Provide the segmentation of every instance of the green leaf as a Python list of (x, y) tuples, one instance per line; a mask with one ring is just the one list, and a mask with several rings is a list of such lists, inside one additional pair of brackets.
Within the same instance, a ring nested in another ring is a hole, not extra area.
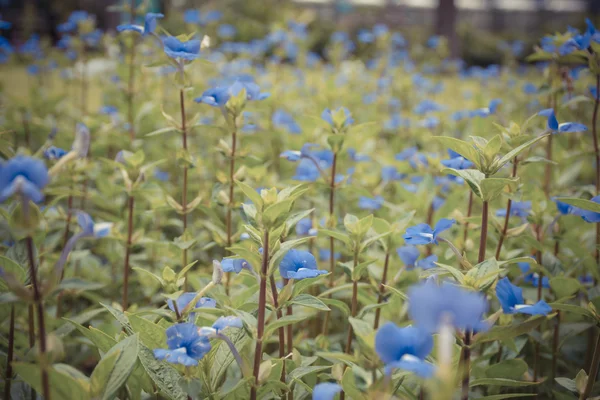
[(556, 310), (579, 315), (591, 318), (596, 318), (592, 312), (585, 308), (577, 305), (564, 303), (559, 303), (555, 302), (549, 304), (553, 310)]
[(318, 235), (321, 236), (325, 236), (332, 237), (343, 242), (346, 246), (350, 247), (352, 244), (352, 242), (350, 238), (347, 234), (337, 231), (330, 230), (326, 229), (319, 229), (318, 231)]
[(490, 201), (496, 198), (503, 192), (505, 187), (507, 186), (516, 184), (520, 178), (511, 179), (505, 178), (485, 178), (480, 182), (481, 192), (482, 193), (481, 198), (485, 201)]
[(535, 397), (539, 394), (535, 393), (505, 393), (507, 394), (493, 395), (481, 397), (480, 397), (476, 400), (502, 400), (510, 398), (534, 397)]
[(375, 332), (371, 324), (365, 321), (355, 318), (350, 317), (348, 320), (351, 325), (353, 329), (354, 334), (358, 337), (370, 348), (374, 348)]
[[(48, 370), (51, 399), (79, 399), (83, 400), (90, 399), (87, 389), (75, 378), (68, 374), (60, 372), (51, 367)], [(37, 393), (43, 393), (42, 388), (41, 370), (38, 365), (19, 362), (12, 362), (14, 372), (18, 374), (27, 384), (34, 388)]]
[(450, 168), (445, 168), (441, 170), (441, 173), (450, 174), (463, 178), (467, 183), (472, 190), (475, 195), (481, 198), (483, 197), (482, 193), (482, 189), (480, 185), (481, 181), (485, 179), (485, 175), (479, 171), (474, 169), (470, 169), (458, 170)]
[(546, 316), (534, 316), (523, 322), (517, 322), (510, 325), (502, 326), (494, 326), (488, 331), (476, 335), (473, 342), (478, 344), (481, 343), (498, 340), (502, 340), (516, 337), (530, 332), (544, 321)]
[(346, 317), (350, 315), (351, 313), (350, 309), (346, 303), (340, 300), (328, 298), (321, 298), (322, 302), (329, 306), (334, 307), (341, 311)]
[(472, 387), (485, 385), (488, 386), (496, 386), (515, 387), (519, 387), (539, 384), (542, 382), (521, 381), (509, 379), (497, 378), (481, 378), (479, 379), (475, 379), (471, 381), (469, 386)]
[(322, 279), (329, 274), (324, 274), (318, 276), (314, 278), (308, 278), (297, 281), (294, 282), (292, 296), (297, 296), (305, 290), (310, 287), (320, 283), (321, 279)]
[(138, 335), (130, 336), (118, 343), (105, 354), (95, 368), (90, 378), (90, 390), (93, 398), (110, 399), (127, 380), (133, 369), (137, 360), (138, 352)]
[(66, 320), (74, 325), (76, 329), (93, 343), (97, 347), (100, 352), (105, 353), (109, 350), (117, 343), (116, 340), (105, 333), (104, 332), (92, 327), (86, 328), (76, 322), (72, 320), (66, 319)]
[(581, 209), (590, 211), (600, 213), (600, 204), (592, 201), (578, 198), (564, 197), (560, 197), (555, 199), (562, 202), (563, 202)]
[(286, 315), (281, 318), (274, 321), (269, 324), (265, 329), (264, 337), (268, 337), (276, 330), (281, 327), (285, 327), (285, 326), (300, 322), (306, 319), (309, 315)]
[(560, 385), (566, 389), (573, 392), (577, 393), (578, 391), (577, 386), (574, 380), (564, 377), (559, 377), (554, 380)]
[(496, 280), (501, 270), (495, 258), (491, 258), (482, 262), (478, 264), (473, 268), (467, 272), (466, 276), (467, 276), (475, 280), (475, 283), (478, 289), (482, 291), (486, 291)]
[(581, 288), (581, 284), (577, 279), (573, 278), (559, 277), (554, 278), (550, 279), (549, 283), (552, 290), (555, 294), (556, 298), (560, 298), (569, 297), (577, 293)]
[[(216, 349), (211, 350), (210, 356), (211, 374), (211, 380), (213, 387), (217, 388), (219, 383), (223, 380), (228, 368), (235, 359), (228, 346), (224, 341), (219, 341), (219, 345), (215, 345)], [(231, 329), (225, 333), (238, 351), (238, 352), (242, 352), (246, 346), (251, 342), (250, 338), (243, 329)]]
[(236, 184), (243, 192), (254, 204), (258, 210), (262, 210), (263, 202), (263, 201), (259, 193), (251, 187), (245, 183), (237, 180), (235, 182)]
[(352, 368), (347, 368), (343, 375), (341, 385), (346, 395), (350, 398), (354, 400), (365, 400), (368, 398), (356, 387), (355, 377)]
[(96, 282), (88, 282), (78, 278), (69, 278), (64, 280), (57, 286), (57, 290), (65, 290), (86, 291), (90, 291), (100, 289), (106, 286), (105, 284)]
[(480, 168), (480, 163), (479, 154), (472, 144), (455, 138), (444, 136), (437, 136), (433, 138), (438, 140), (443, 146), (452, 150), (459, 154), (470, 161), (474, 163), (477, 168)]
[(268, 226), (275, 223), (281, 217), (288, 214), (293, 204), (293, 200), (289, 199), (281, 201), (271, 205), (264, 210), (262, 215), (263, 217), (263, 222)]
[(156, 360), (152, 351), (142, 344), (140, 344), (138, 356), (139, 359), (146, 372), (161, 392), (165, 396), (172, 400), (187, 400), (187, 395), (177, 383), (181, 377), (175, 368), (166, 362)]
[(435, 263), (438, 267), (449, 272), (460, 284), (464, 284), (465, 280), (465, 275), (459, 270), (454, 267), (447, 265), (439, 263)]
[(164, 328), (146, 319), (134, 314), (125, 313), (132, 327), (133, 331), (139, 334), (140, 341), (146, 346), (152, 349), (163, 347), (166, 343), (166, 333)]
[(511, 359), (507, 360), (504, 360), (498, 363), (492, 365), (486, 368), (484, 372), (487, 378), (499, 378), (517, 380), (522, 379), (523, 375), (527, 372), (528, 368), (527, 364), (524, 360), (520, 359)]
[(302, 367), (298, 367), (292, 370), (288, 375), (288, 383), (301, 379), (306, 376), (315, 373), (327, 370), (331, 368), (331, 366), (304, 366)]
[(503, 167), (503, 166), (529, 147), (549, 135), (542, 135), (528, 141), (513, 149), (498, 160), (494, 163), (493, 170), (492, 174), (494, 174)]
[(329, 307), (319, 299), (314, 296), (307, 294), (300, 294), (287, 302), (286, 304), (294, 304), (323, 311), (330, 311)]
[[(21, 267), (18, 263), (8, 257), (0, 256), (0, 269), (8, 273), (12, 274), (18, 283), (24, 284), (27, 277), (27, 273), (25, 269)], [(4, 292), (8, 291), (8, 287), (3, 277), (0, 281), (0, 292)]]
[(561, 108), (569, 108), (574, 105), (576, 105), (583, 102), (583, 103), (587, 103), (588, 102), (593, 103), (593, 99), (587, 96), (581, 95), (579, 95), (572, 98), (566, 102), (561, 105)]

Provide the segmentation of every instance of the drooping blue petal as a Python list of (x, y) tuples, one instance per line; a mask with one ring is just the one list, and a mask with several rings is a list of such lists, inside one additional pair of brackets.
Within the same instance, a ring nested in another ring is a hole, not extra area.
[(436, 371), (436, 367), (432, 364), (420, 359), (416, 358), (408, 357), (404, 357), (406, 359), (386, 364), (385, 369), (386, 374), (389, 375), (393, 369), (399, 369), (409, 371), (414, 373), (418, 376), (425, 379), (433, 377)]
[(342, 391), (342, 387), (335, 383), (323, 382), (318, 384), (313, 388), (312, 399), (315, 400), (333, 400), (336, 395)]
[(233, 316), (225, 316), (218, 318), (212, 326), (212, 327), (218, 331), (225, 329), (227, 327), (239, 328), (243, 328), (243, 324), (241, 318)]
[(301, 268), (296, 271), (289, 271), (287, 275), (288, 279), (292, 279), (299, 280), (309, 278), (313, 278), (327, 273), (328, 272), (324, 270), (320, 270), (305, 268)]

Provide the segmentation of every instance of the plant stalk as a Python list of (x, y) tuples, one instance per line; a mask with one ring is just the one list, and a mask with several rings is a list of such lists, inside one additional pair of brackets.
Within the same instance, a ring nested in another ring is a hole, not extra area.
[[(387, 278), (389, 262), (390, 254), (389, 249), (387, 249), (384, 262), (383, 274), (379, 289), (378, 301), (377, 304), (381, 304), (383, 302), (383, 298), (385, 293), (385, 288), (384, 286), (387, 282)], [(376, 330), (378, 329), (380, 320), (381, 308), (377, 308), (376, 310), (374, 324), (373, 328)]]
[[(188, 166), (184, 164), (183, 173), (182, 205), (183, 211), (182, 209), (183, 234), (185, 234), (187, 230), (187, 196), (188, 174)], [(187, 136), (186, 117), (184, 96), (184, 92), (183, 88), (180, 88), (180, 101), (181, 117), (182, 139), (182, 143), (184, 151), (187, 151)], [(182, 249), (182, 268), (188, 264), (187, 259), (187, 249)], [(187, 274), (186, 272), (184, 284), (184, 291), (188, 292), (188, 285)]]
[[(335, 210), (335, 179), (337, 164), (337, 153), (334, 152), (332, 164), (331, 169), (330, 184), (329, 203), (329, 218), (334, 220), (335, 216), (334, 214)], [(330, 273), (328, 285), (329, 288), (333, 287), (334, 281), (335, 253), (335, 246), (334, 237), (329, 237), (330, 262), (329, 269)], [(329, 323), (331, 316), (331, 311), (325, 314), (323, 326), (323, 335), (327, 336), (329, 331)]]
[(260, 276), (259, 295), (257, 326), (257, 337), (254, 358), (253, 371), (254, 381), (251, 388), (250, 400), (257, 400), (257, 392), (259, 371), (262, 357), (263, 337), (265, 325), (266, 301), (266, 288), (269, 259), (269, 233), (267, 227), (265, 230), (263, 240), (263, 250), (261, 272)]
[(15, 319), (15, 307), (13, 304), (11, 307), (9, 327), (8, 345), (6, 365), (4, 395), (4, 399), (10, 399), (11, 387), (13, 377), (12, 364), (14, 352), (14, 341)]
[(133, 227), (134, 203), (134, 198), (131, 193), (128, 198), (128, 224), (127, 239), (125, 257), (123, 275), (123, 292), (122, 305), (123, 311), (126, 311), (128, 307), (128, 285), (129, 281), (130, 259), (131, 247), (132, 243)]
[[(506, 216), (505, 216), (503, 228), (500, 236), (495, 255), (495, 257), (498, 261), (503, 243), (507, 233), (510, 216), (510, 212), (512, 203), (512, 199), (509, 198), (507, 202), (506, 212)], [(518, 159), (515, 157), (513, 160), (512, 178), (516, 177), (518, 163)]]
[[(237, 129), (233, 129), (231, 137), (232, 141), (230, 161), (229, 170), (229, 198), (227, 208), (226, 222), (227, 236), (227, 247), (231, 247), (232, 243), (232, 209), (234, 205), (234, 185), (235, 163), (236, 152), (237, 142)], [(227, 272), (225, 282), (225, 290), (227, 295), (229, 295), (230, 286), (231, 272)]]

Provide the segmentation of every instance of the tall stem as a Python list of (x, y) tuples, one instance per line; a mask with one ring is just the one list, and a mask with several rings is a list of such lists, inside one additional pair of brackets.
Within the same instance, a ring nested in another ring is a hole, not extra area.
[(30, 235), (26, 239), (26, 243), (29, 262), (29, 271), (33, 293), (33, 298), (37, 313), (38, 325), (38, 336), (41, 361), (42, 392), (45, 400), (50, 400), (50, 393), (49, 378), (47, 368), (47, 364), (46, 353), (47, 349), (46, 342), (46, 333), (44, 309), (43, 300), (41, 296), (40, 288), (37, 281), (37, 273), (35, 265), (33, 246), (33, 240)]
[(269, 233), (267, 227), (265, 229), (263, 240), (263, 250), (261, 272), (260, 276), (259, 295), (257, 326), (257, 335), (254, 359), (253, 371), (254, 381), (252, 385), (250, 399), (255, 400), (257, 399), (258, 378), (262, 356), (263, 338), (265, 324), (266, 302), (266, 288), (269, 259)]
[(478, 259), (478, 263), (484, 262), (485, 258), (486, 246), (487, 242), (488, 222), (488, 202), (484, 200), (483, 204), (481, 220), (481, 234), (480, 239)]
[[(355, 317), (357, 313), (358, 303), (358, 280), (353, 278), (352, 296), (351, 303), (351, 316)], [(353, 332), (352, 324), (348, 323), (348, 331), (345, 349), (345, 354), (350, 354), (352, 342)], [(358, 266), (358, 250), (355, 250), (354, 253), (353, 265), (354, 269)], [(343, 390), (340, 394), (340, 400), (345, 400), (345, 393)], [(344, 372), (347, 366), (344, 363)]]
[(128, 229), (126, 247), (124, 266), (123, 275), (123, 292), (122, 305), (123, 311), (126, 311), (128, 307), (128, 291), (129, 273), (130, 267), (129, 262), (132, 242), (133, 226), (134, 204), (134, 197), (130, 194), (128, 198)]
[(80, 104), (82, 116), (85, 116), (87, 113), (87, 103), (88, 83), (86, 75), (87, 63), (87, 55), (85, 42), (82, 47), (81, 70), (81, 104)]
[[(596, 180), (595, 178), (596, 195), (600, 194), (600, 152), (597, 134), (597, 121), (600, 102), (600, 73), (596, 77), (596, 92), (592, 121), (592, 134), (595, 154)], [(600, 268), (600, 224), (596, 223), (596, 237), (595, 256), (597, 268)]]
[[(384, 285), (387, 283), (387, 279), (389, 260), (390, 256), (389, 249), (387, 249), (385, 257), (384, 264), (382, 279), (379, 287), (379, 291), (378, 300), (377, 304), (381, 304), (383, 302), (383, 298), (385, 293), (385, 289)], [(381, 308), (377, 308), (376, 311), (373, 329), (377, 330), (379, 326), (380, 316), (381, 312)]]
[[(495, 257), (498, 261), (503, 243), (507, 233), (510, 216), (511, 207), (512, 203), (512, 199), (509, 198), (507, 202), (506, 213), (503, 228), (500, 236), (495, 255)], [(516, 177), (518, 162), (516, 156), (513, 160), (512, 178)]]
[[(285, 332), (284, 327), (278, 328), (279, 344), (279, 356), (282, 360), (282, 370), (280, 380), (285, 385), (286, 370), (285, 365)], [(278, 297), (278, 293), (274, 276), (272, 274), (269, 278), (270, 280), (271, 290), (273, 298), (273, 302), (276, 312), (277, 319), (282, 319), (282, 312), (279, 308)]]
[[(231, 150), (229, 170), (229, 198), (227, 208), (226, 224), (227, 234), (227, 246), (231, 248), (232, 242), (232, 211), (234, 204), (234, 185), (235, 163), (236, 152), (237, 142), (237, 128), (234, 128), (231, 137), (232, 141)], [(229, 294), (231, 273), (227, 272), (226, 274), (225, 287), (226, 294)]]
[(471, 343), (471, 331), (467, 329), (465, 332), (463, 352), (462, 353), (463, 357), (462, 362), (463, 377), (462, 382), (462, 393), (461, 400), (469, 400), (470, 369), (470, 363), (471, 351), (470, 347)]
[[(34, 309), (33, 304), (28, 304), (28, 338), (29, 348), (32, 349), (35, 345), (35, 334), (34, 313)], [(31, 386), (30, 395), (31, 400), (36, 400), (37, 396), (35, 390)]]
[(4, 399), (10, 399), (11, 385), (13, 377), (12, 365), (14, 349), (15, 308), (13, 304), (11, 307), (9, 327), (8, 346), (6, 366), (5, 378)]
[[(334, 220), (335, 216), (335, 179), (337, 164), (337, 153), (334, 152), (333, 157), (331, 169), (330, 185), (329, 202), (329, 218)], [(329, 279), (329, 288), (333, 287), (334, 281), (335, 253), (335, 245), (334, 238), (330, 236), (329, 241), (330, 260), (329, 270), (330, 274)], [(330, 317), (331, 312), (327, 312), (324, 319), (323, 329), (323, 333), (325, 336), (328, 334)]]
[[(467, 219), (471, 217), (472, 212), (473, 200), (473, 192), (469, 190), (469, 196), (467, 212)], [(464, 226), (463, 237), (463, 250), (466, 249), (466, 243), (468, 235), (468, 228), (469, 224), (467, 220)]]
[(596, 380), (596, 377), (598, 373), (598, 369), (600, 362), (600, 334), (598, 334), (597, 339), (595, 346), (593, 357), (588, 376), (588, 379), (585, 387), (579, 398), (581, 400), (586, 400), (588, 397)]
[[(182, 211), (183, 233), (185, 234), (187, 230), (187, 195), (188, 173), (188, 168), (185, 164), (183, 168), (183, 173), (182, 206), (183, 210)], [(187, 136), (186, 117), (184, 95), (184, 91), (181, 87), (180, 92), (181, 126), (182, 130), (182, 143), (184, 151), (187, 151)], [(188, 264), (187, 259), (187, 249), (182, 249), (182, 267), (184, 267)], [(188, 287), (187, 272), (186, 274), (184, 284), (184, 291), (188, 291)]]
[[(539, 360), (540, 346), (539, 342), (536, 342), (534, 348), (534, 354), (533, 377), (533, 382), (537, 382), (538, 373), (539, 365)], [(542, 291), (543, 273), (539, 272), (538, 276), (537, 295), (537, 301), (540, 301), (542, 298)], [(536, 235), (536, 240), (541, 243), (541, 222), (537, 224), (535, 231)], [(539, 265), (542, 265), (542, 254), (541, 250), (536, 250), (536, 260)], [(538, 329), (541, 335), (541, 329), (539, 326)]]
[[(133, 141), (135, 138), (134, 119), (134, 111), (133, 107), (134, 101), (134, 94), (135, 72), (135, 59), (137, 39), (135, 36), (131, 45), (129, 63), (128, 86), (127, 92), (128, 112), (129, 129), (130, 141)], [(136, 16), (136, 12), (135, 8), (136, 4), (136, 0), (131, 0), (130, 7), (130, 24), (134, 24)]]

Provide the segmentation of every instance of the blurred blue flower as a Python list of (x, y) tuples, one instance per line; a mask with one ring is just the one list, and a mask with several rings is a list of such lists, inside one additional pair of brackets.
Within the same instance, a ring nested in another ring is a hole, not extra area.
[(573, 210), (573, 207), (569, 204), (560, 201), (555, 198), (551, 198), (556, 204), (558, 210), (561, 215), (565, 215), (572, 214)]
[(163, 39), (164, 51), (166, 54), (168, 56), (175, 59), (181, 59), (190, 61), (199, 58), (200, 56), (201, 41), (197, 39), (193, 39), (188, 41), (183, 42), (172, 36), (170, 36)]
[(243, 323), (241, 318), (233, 316), (221, 316), (213, 323), (212, 327), (218, 332), (228, 327), (239, 328), (243, 328)]
[(535, 84), (531, 83), (525, 83), (522, 88), (523, 93), (528, 94), (537, 94), (538, 90), (537, 86)]
[(526, 305), (523, 297), (521, 288), (512, 284), (508, 278), (504, 277), (497, 282), (496, 289), (496, 294), (505, 314), (510, 314), (521, 313), (531, 315), (546, 315), (553, 310), (543, 299), (532, 305)]
[[(518, 265), (524, 275), (524, 281), (531, 284), (535, 287), (537, 287), (539, 283), (539, 273), (529, 272), (531, 268), (529, 263), (525, 262), (519, 262)], [(546, 276), (544, 276), (541, 283), (543, 288), (550, 288), (549, 282), (549, 278)]]
[(447, 219), (443, 218), (438, 221), (434, 229), (431, 228), (428, 224), (422, 223), (407, 229), (404, 238), (407, 244), (415, 245), (432, 244), (430, 243), (438, 244), (437, 238), (440, 233), (451, 228), (456, 222), (454, 219)]
[(414, 113), (419, 115), (423, 115), (432, 112), (443, 111), (444, 107), (438, 104), (433, 101), (426, 99), (425, 99), (415, 106), (413, 110)]
[[(185, 292), (180, 295), (175, 302), (169, 298), (167, 301), (168, 308), (175, 313), (175, 304), (177, 307), (177, 312), (181, 313), (189, 304), (192, 300), (193, 301), (197, 293), (195, 292)], [(216, 308), (216, 302), (213, 298), (203, 297), (198, 300), (196, 304), (192, 306), (192, 309), (201, 308)], [(189, 315), (192, 321), (193, 321), (195, 317), (194, 313), (190, 313)]]
[(375, 38), (375, 35), (370, 31), (366, 29), (362, 29), (358, 32), (357, 37), (358, 41), (366, 44), (374, 42)]
[[(329, 261), (331, 258), (331, 251), (328, 249), (319, 249), (319, 260), (322, 261)], [(337, 252), (335, 252), (334, 255), (334, 259), (337, 260), (341, 258), (341, 253)]]
[(77, 220), (78, 224), (82, 230), (82, 236), (92, 236), (96, 238), (101, 238), (105, 237), (109, 235), (113, 224), (104, 222), (105, 223), (95, 223), (89, 214), (78, 210), (77, 215)]
[(285, 279), (294, 279), (298, 280), (306, 278), (312, 278), (327, 273), (327, 271), (317, 269), (317, 264), (314, 256), (310, 252), (302, 250), (290, 249), (284, 256), (279, 266), (281, 276)]
[(5, 30), (10, 29), (12, 25), (10, 22), (2, 20), (0, 15), (0, 29)]
[(317, 232), (317, 230), (313, 228), (312, 218), (304, 218), (297, 222), (295, 229), (297, 235), (300, 236), (316, 236)]
[(349, 148), (348, 147), (347, 152), (351, 160), (355, 162), (361, 162), (370, 161), (370, 157), (367, 155), (362, 153), (358, 153), (354, 148)]
[[(511, 201), (510, 213), (509, 211), (510, 216), (516, 216), (526, 220), (531, 211), (531, 205), (532, 205), (531, 201), (522, 201), (524, 202), (516, 201)], [(496, 216), (501, 217), (506, 217), (506, 208), (500, 209), (496, 211)]]
[(432, 377), (435, 371), (435, 367), (431, 364), (423, 360), (431, 353), (434, 343), (431, 334), (423, 331), (417, 327), (410, 327), (401, 328), (397, 326), (392, 322), (388, 322), (377, 331), (375, 338), (375, 350), (379, 357), (385, 365), (385, 372), (387, 376), (395, 369), (400, 369), (410, 371), (423, 378), (428, 378)]
[(415, 266), (424, 270), (425, 270), (436, 267), (435, 263), (438, 261), (438, 256), (434, 254), (421, 259), (416, 261)]
[(406, 267), (410, 268), (415, 266), (417, 260), (420, 255), (420, 250), (416, 247), (411, 245), (409, 246), (404, 246), (396, 249), (397, 254)]
[(312, 396), (312, 400), (333, 400), (336, 395), (342, 391), (342, 387), (336, 383), (327, 382), (323, 382), (315, 385), (313, 389)]
[(200, 19), (201, 17), (200, 10), (194, 9), (189, 9), (184, 11), (183, 15), (183, 19), (185, 23), (196, 24), (200, 24)]
[(282, 109), (277, 109), (272, 116), (272, 122), (274, 126), (280, 129), (284, 129), (288, 131), (288, 133), (293, 134), (298, 134), (302, 133), (300, 126), (296, 122), (291, 114)]
[(561, 133), (580, 132), (587, 131), (587, 127), (584, 125), (579, 123), (569, 122), (559, 124), (554, 111), (551, 107), (540, 111), (538, 115), (547, 117), (547, 128), (554, 133)]
[(460, 170), (472, 168), (474, 164), (457, 153), (452, 150), (448, 149), (448, 152), (450, 159), (446, 160), (441, 160), (441, 164), (446, 167), (455, 169)]
[(124, 24), (120, 25), (116, 28), (118, 32), (129, 31), (134, 31), (145, 36), (152, 34), (156, 30), (157, 24), (157, 19), (163, 18), (165, 16), (160, 13), (147, 13), (145, 17), (145, 23), (143, 27), (138, 25), (130, 24)]
[(57, 160), (63, 157), (63, 156), (68, 153), (63, 149), (53, 146), (48, 147), (44, 152), (44, 157), (50, 160)]
[(260, 87), (255, 83), (251, 81), (238, 79), (228, 86), (219, 86), (206, 90), (202, 95), (194, 100), (198, 103), (204, 103), (216, 107), (224, 107), (232, 96), (237, 96), (243, 88), (246, 92), (247, 100), (251, 101), (258, 100), (262, 100), (268, 98), (270, 94), (266, 93), (260, 91)]
[[(343, 107), (341, 107), (333, 111), (336, 113), (338, 113), (340, 109), (342, 110), (345, 115), (345, 119), (342, 124), (341, 127), (346, 127), (354, 123), (354, 120), (350, 112), (347, 108)], [(321, 118), (328, 123), (333, 127), (335, 126), (332, 117), (332, 111), (328, 108), (327, 108), (321, 113)]]
[(429, 333), (437, 332), (443, 324), (450, 324), (457, 329), (464, 330), (470, 329), (482, 331), (487, 329), (487, 324), (482, 320), (488, 309), (488, 304), (484, 296), (479, 293), (468, 291), (455, 285), (446, 282), (439, 286), (433, 280), (429, 280), (410, 288), (408, 293), (409, 301), (409, 313), (416, 326)]
[(234, 272), (238, 274), (244, 269), (252, 271), (252, 266), (244, 259), (236, 259), (226, 258), (221, 260), (221, 266), (224, 272)]
[(41, 190), (49, 183), (49, 178), (47, 169), (43, 161), (22, 155), (17, 156), (3, 163), (0, 163), (0, 202), (2, 202), (14, 194), (20, 195), (27, 199), (37, 203), (43, 200), (44, 196)]
[(220, 38), (227, 39), (234, 37), (236, 33), (236, 28), (233, 26), (229, 24), (223, 24), (218, 27), (217, 35), (218, 34)]
[(409, 164), (413, 169), (417, 169), (419, 165), (426, 166), (428, 165), (428, 161), (426, 156), (418, 151), (418, 149), (415, 145), (415, 147), (411, 147), (406, 149), (395, 155), (395, 159), (399, 161), (404, 161), (408, 160)]
[(197, 326), (191, 323), (180, 323), (167, 328), (166, 332), (168, 349), (155, 349), (154, 352), (155, 359), (164, 360), (174, 364), (180, 364), (188, 367), (197, 365), (199, 361), (210, 351), (211, 347), (210, 342), (208, 338), (199, 334)]
[[(596, 223), (600, 222), (600, 213), (588, 210), (581, 209), (573, 206), (572, 214), (580, 216), (585, 221), (589, 223)], [(595, 203), (600, 203), (600, 196), (596, 196), (589, 200)]]
[(399, 173), (396, 167), (392, 166), (384, 166), (381, 170), (381, 178), (383, 182), (384, 183), (388, 183), (392, 181), (397, 181), (402, 179), (407, 175)]
[(375, 196), (374, 198), (370, 198), (365, 196), (361, 196), (359, 199), (358, 205), (360, 209), (367, 210), (377, 210), (381, 208), (383, 206), (384, 202), (384, 198), (381, 196)]

